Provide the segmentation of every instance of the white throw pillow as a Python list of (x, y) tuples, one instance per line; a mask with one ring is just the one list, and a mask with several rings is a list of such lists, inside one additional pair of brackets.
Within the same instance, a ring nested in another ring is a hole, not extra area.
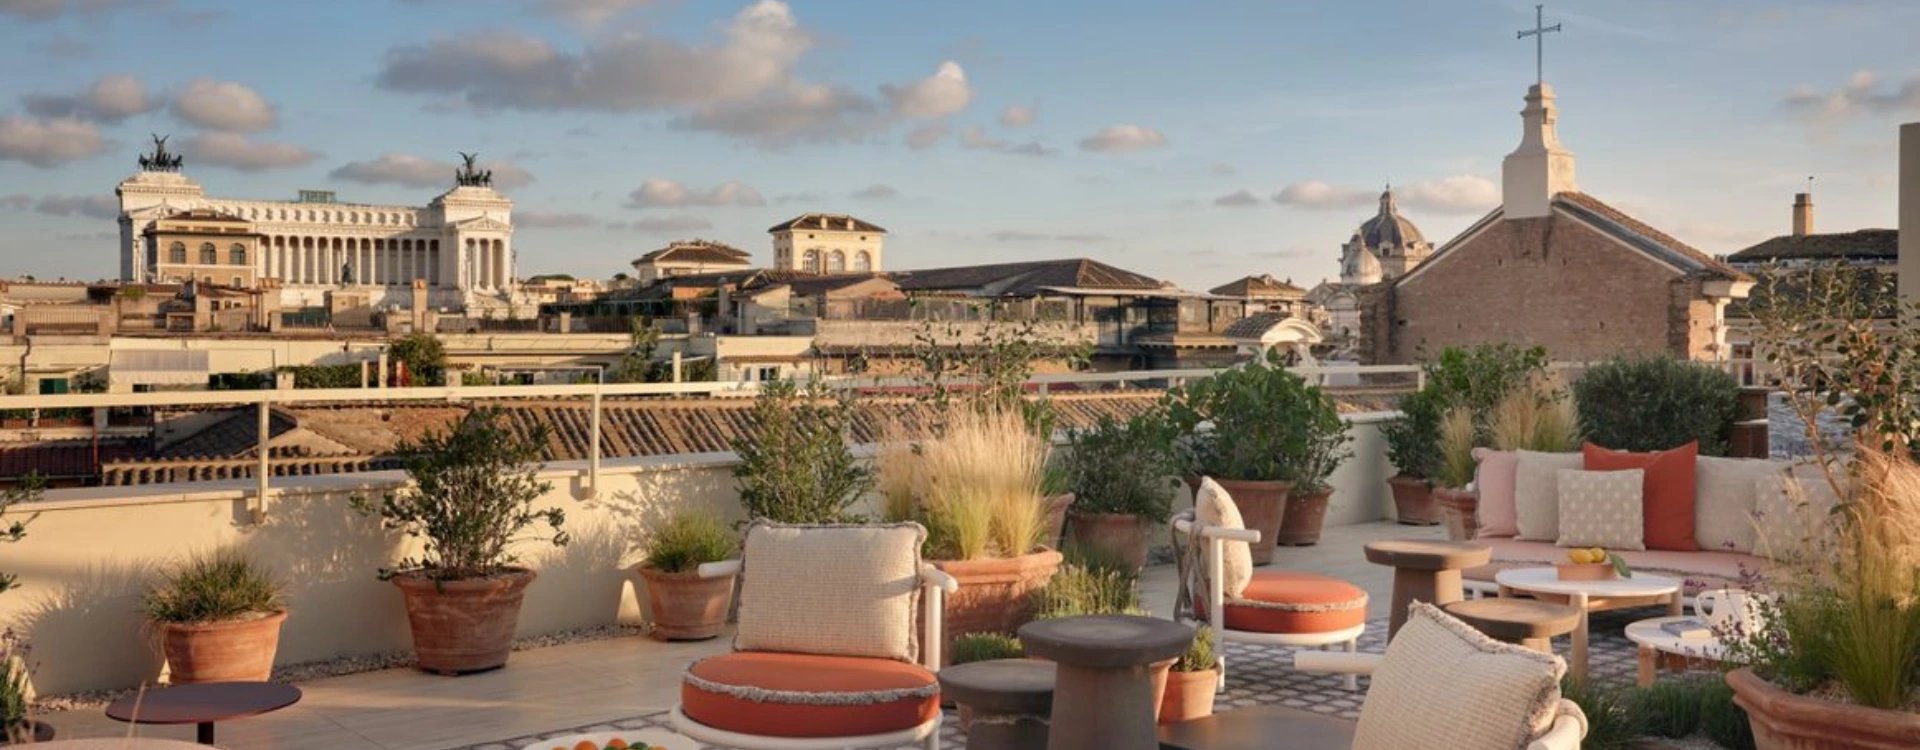
[[(1760, 477), (1755, 483), (1755, 508), (1750, 520), (1756, 533), (1753, 554), (1775, 561), (1792, 561), (1821, 544), (1831, 541), (1833, 519), (1830, 511), (1839, 503), (1836, 494), (1819, 466), (1812, 464), (1797, 464), (1787, 473)], [(1845, 467), (1835, 467), (1835, 472), (1845, 472)], [(1843, 490), (1845, 478), (1842, 474)]]
[(1558, 510), (1560, 529), (1556, 544), (1561, 547), (1599, 547), (1612, 550), (1644, 551), (1644, 470), (1591, 471), (1563, 469), (1558, 472)]
[(1492, 640), (1465, 623), (1422, 601), (1410, 604), (1405, 623), (1392, 640), (1372, 677), (1355, 730), (1353, 750), (1407, 750), (1413, 748), (1441, 748), (1445, 750), (1517, 750), (1550, 730), (1560, 703), (1559, 682), (1566, 666), (1559, 657)]
[(1518, 452), (1515, 483), (1516, 540), (1555, 541), (1559, 536), (1558, 485), (1558, 471), (1562, 469), (1584, 469), (1584, 456), (1579, 453), (1546, 453), (1522, 450)]
[(919, 586), (920, 552), (927, 531), (917, 523), (874, 525), (788, 525), (757, 520), (749, 529), (743, 546), (739, 618), (734, 649), (913, 660), (918, 652), (914, 623)]
[[(1195, 516), (1202, 524), (1232, 529), (1245, 529), (1244, 521), (1230, 494), (1213, 479), (1209, 477), (1203, 479), (1195, 498)], [(1222, 540), (1222, 586), (1225, 597), (1229, 599), (1238, 598), (1244, 591), (1254, 574), (1250, 545), (1242, 541)]]
[(1700, 456), (1696, 463), (1695, 524), (1696, 541), (1701, 550), (1754, 553), (1756, 533), (1752, 518), (1757, 502), (1756, 481), (1764, 477), (1784, 475), (1789, 464), (1781, 461)]

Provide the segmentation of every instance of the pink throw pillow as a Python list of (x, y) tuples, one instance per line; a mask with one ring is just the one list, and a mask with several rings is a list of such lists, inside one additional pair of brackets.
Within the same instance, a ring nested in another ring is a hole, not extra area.
[(1512, 537), (1518, 535), (1518, 520), (1516, 506), (1516, 480), (1519, 454), (1512, 451), (1495, 451), (1485, 447), (1474, 449), (1474, 455), (1479, 461), (1475, 481), (1479, 496), (1478, 507), (1479, 537)]

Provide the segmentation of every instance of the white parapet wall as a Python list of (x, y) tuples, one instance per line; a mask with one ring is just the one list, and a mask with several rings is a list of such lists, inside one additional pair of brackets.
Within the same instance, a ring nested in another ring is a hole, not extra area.
[[(399, 593), (375, 573), (412, 551), (404, 538), (379, 530), (377, 520), (355, 513), (348, 501), (355, 495), (376, 497), (403, 481), (399, 472), (279, 478), (261, 524), (251, 523), (252, 482), (242, 481), (52, 491), (44, 501), (11, 509), (7, 518), (31, 518), (26, 539), (0, 548), (0, 570), (19, 574), (21, 589), (0, 595), (0, 627), (13, 627), (32, 640), (38, 665), (34, 688), (44, 696), (130, 687), (158, 678), (162, 666), (141, 623), (141, 594), (168, 562), (228, 544), (243, 548), (286, 581), (289, 610), (277, 661), (283, 665), (408, 650), (411, 644)], [(737, 460), (729, 453), (604, 461), (596, 500), (580, 500), (589, 474), (581, 461), (548, 466), (543, 474), (553, 485), (540, 504), (564, 508), (574, 543), (563, 549), (526, 543), (516, 550), (540, 576), (529, 590), (518, 628), (522, 636), (642, 621), (631, 540), (642, 522), (671, 510), (702, 507), (736, 520), (744, 516), (730, 471)], [(1392, 474), (1378, 426), (1391, 414), (1350, 415), (1355, 455), (1334, 474), (1328, 526), (1390, 519), (1392, 510), (1386, 479)]]

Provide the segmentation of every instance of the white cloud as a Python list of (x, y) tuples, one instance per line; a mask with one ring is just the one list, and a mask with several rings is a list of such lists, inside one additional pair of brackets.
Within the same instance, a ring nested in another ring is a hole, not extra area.
[(513, 223), (517, 226), (553, 228), (583, 228), (595, 226), (599, 221), (589, 214), (574, 212), (563, 212), (532, 210), (517, 210), (512, 216)]
[(713, 227), (711, 222), (700, 217), (684, 215), (661, 217), (651, 217), (630, 221), (613, 222), (606, 225), (608, 229), (649, 233), (678, 233), (708, 230)]
[(934, 146), (950, 132), (950, 128), (944, 125), (935, 124), (918, 127), (908, 133), (905, 140), (909, 147), (915, 150), (923, 150)]
[[(1441, 213), (1464, 214), (1484, 212), (1498, 205), (1501, 199), (1500, 186), (1491, 179), (1476, 175), (1464, 174), (1392, 186), (1396, 201), (1404, 209)], [(1288, 184), (1272, 197), (1273, 202), (1283, 205), (1319, 210), (1345, 210), (1376, 206), (1379, 194), (1373, 190), (1333, 185), (1317, 179)]]
[(1000, 125), (1007, 128), (1019, 128), (1031, 125), (1037, 119), (1037, 113), (1034, 107), (1021, 105), (1012, 105), (1003, 109), (998, 118)]
[(722, 102), (706, 106), (673, 121), (673, 126), (684, 129), (715, 132), (752, 141), (766, 147), (779, 147), (798, 141), (838, 142), (859, 140), (889, 125), (879, 114), (874, 100), (841, 87), (825, 84), (796, 83), (775, 92), (751, 100)]
[(1261, 205), (1261, 199), (1249, 190), (1242, 189), (1219, 197), (1213, 200), (1213, 205), (1221, 207), (1252, 207)]
[(209, 132), (195, 135), (187, 139), (181, 150), (187, 157), (198, 162), (250, 172), (304, 166), (319, 157), (318, 153), (292, 144), (252, 140), (243, 134), (223, 132)]
[(112, 196), (102, 195), (71, 196), (57, 195), (48, 195), (40, 198), (33, 206), (33, 210), (42, 214), (61, 216), (68, 216), (76, 214), (95, 219), (117, 219), (120, 209), (118, 200)]
[(1271, 198), (1275, 203), (1314, 209), (1327, 209), (1350, 208), (1367, 205), (1375, 202), (1377, 198), (1365, 191), (1336, 186), (1318, 180), (1310, 180), (1286, 185)]
[(855, 199), (880, 201), (893, 199), (899, 196), (899, 190), (889, 185), (876, 183), (860, 190), (851, 193), (850, 197)]
[(1103, 243), (1113, 241), (1112, 237), (1097, 233), (1053, 233), (1018, 230), (1002, 230), (989, 233), (987, 237), (994, 242), (1009, 243), (1053, 242), (1077, 244)]
[(68, 14), (93, 14), (153, 3), (142, 0), (0, 0), (0, 15), (9, 16), (28, 21), (47, 21), (56, 19)]
[[(458, 167), (450, 161), (444, 162), (404, 153), (386, 153), (374, 160), (350, 162), (331, 171), (329, 178), (369, 184), (391, 184), (427, 188), (441, 186), (451, 187), (454, 183), (454, 175)], [(523, 168), (508, 162), (482, 162), (480, 167), (493, 172), (494, 185), (501, 189), (511, 189), (531, 184), (535, 177)]]
[(1131, 124), (1121, 124), (1107, 127), (1096, 133), (1081, 140), (1079, 145), (1083, 150), (1104, 153), (1124, 153), (1164, 147), (1167, 143), (1166, 135), (1155, 129)]
[(72, 117), (100, 122), (117, 123), (135, 115), (147, 113), (159, 108), (162, 102), (150, 96), (143, 85), (133, 76), (122, 74), (110, 74), (97, 79), (86, 91), (76, 95), (32, 94), (23, 97), (23, 103), (28, 113), (45, 118)]
[(959, 140), (962, 146), (969, 149), (989, 150), (1003, 153), (1032, 156), (1047, 156), (1055, 154), (1056, 150), (1036, 141), (1016, 143), (994, 138), (988, 135), (984, 127), (979, 125), (972, 125), (960, 131)]
[(202, 78), (190, 82), (185, 89), (175, 96), (171, 109), (172, 114), (184, 121), (210, 130), (232, 132), (258, 132), (274, 127), (277, 117), (274, 107), (253, 89), (236, 82), (225, 82)]
[(1783, 105), (1788, 111), (1814, 122), (1833, 122), (1868, 115), (1881, 115), (1920, 110), (1920, 76), (1915, 76), (1883, 88), (1877, 75), (1871, 71), (1862, 70), (1854, 73), (1846, 84), (1829, 93), (1804, 86), (1796, 89), (1784, 99)]
[(539, 0), (539, 9), (547, 14), (567, 20), (584, 27), (593, 27), (634, 10), (651, 4), (656, 0)]
[(883, 85), (880, 90), (890, 103), (895, 114), (903, 117), (919, 119), (934, 119), (946, 117), (961, 111), (971, 102), (973, 91), (961, 66), (952, 60), (941, 62), (932, 76), (904, 85)]
[(17, 116), (0, 117), (0, 161), (9, 160), (23, 162), (37, 167), (48, 168), (96, 155), (104, 151), (109, 145), (93, 123), (71, 118), (33, 118)]
[(761, 193), (753, 187), (737, 181), (726, 182), (704, 191), (689, 188), (674, 180), (655, 178), (648, 180), (629, 194), (628, 206), (635, 208), (666, 208), (696, 206), (762, 206), (767, 203)]

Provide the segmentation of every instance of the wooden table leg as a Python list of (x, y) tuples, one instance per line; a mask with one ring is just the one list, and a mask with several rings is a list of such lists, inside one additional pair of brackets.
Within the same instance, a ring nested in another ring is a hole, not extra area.
[(1590, 613), (1588, 607), (1588, 598), (1586, 594), (1571, 594), (1569, 603), (1581, 613), (1571, 637), (1570, 673), (1575, 684), (1584, 685), (1587, 677), (1590, 623)]
[(1642, 645), (1637, 648), (1637, 685), (1644, 688), (1653, 684), (1656, 677), (1656, 668), (1657, 652), (1653, 648)]
[(1682, 591), (1676, 590), (1671, 596), (1668, 602), (1668, 616), (1673, 617), (1679, 617), (1684, 615), (1684, 603)]

